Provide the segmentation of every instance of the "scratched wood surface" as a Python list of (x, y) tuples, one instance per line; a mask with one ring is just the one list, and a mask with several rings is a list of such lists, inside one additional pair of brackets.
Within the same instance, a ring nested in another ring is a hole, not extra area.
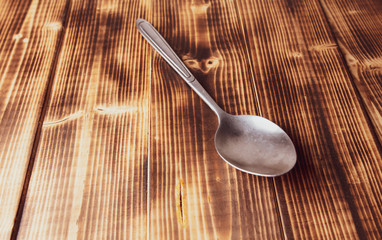
[[(154, 1), (112, 0), (82, 1), (78, 0), (58, 1), (3, 1), (0, 6), (0, 132), (2, 137), (0, 141), (0, 238), (39, 239), (376, 239), (382, 238), (382, 206), (381, 93), (381, 2), (373, 0), (347, 2), (326, 0), (282, 1), (241, 0), (237, 1), (167, 0)], [(285, 129), (296, 145), (298, 156), (297, 166), (287, 175), (273, 179), (254, 176), (236, 171), (219, 158), (214, 147), (214, 135), (218, 122), (213, 113), (142, 38), (134, 26), (137, 18), (146, 18), (162, 33), (200, 82), (223, 109), (232, 114), (259, 114), (275, 122)]]

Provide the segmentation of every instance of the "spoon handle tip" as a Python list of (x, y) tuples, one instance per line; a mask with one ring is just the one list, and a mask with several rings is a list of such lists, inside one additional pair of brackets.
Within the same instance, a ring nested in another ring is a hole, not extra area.
[(139, 31), (150, 44), (170, 65), (187, 83), (194, 82), (195, 78), (188, 69), (162, 36), (150, 23), (143, 19), (137, 19), (136, 21), (137, 27)]

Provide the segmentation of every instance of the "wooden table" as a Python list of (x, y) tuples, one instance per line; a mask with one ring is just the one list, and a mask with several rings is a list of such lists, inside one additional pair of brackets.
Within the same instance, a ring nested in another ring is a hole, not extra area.
[[(382, 239), (382, 2), (378, 0), (273, 0), (224, 0), (219, 1), (179, 0), (144, 1), (128, 0), (90, 1), (78, 0), (56, 1), (26, 0), (15, 1), (1, 0), (0, 9), (0, 239), (147, 239)], [(137, 31), (135, 24), (136, 18), (146, 18), (158, 29), (220, 106), (229, 113), (261, 115), (279, 124), (291, 137), (297, 148), (298, 162), (294, 169), (284, 176), (275, 178), (258, 177), (237, 171), (220, 159), (214, 148), (214, 134), (218, 124), (214, 114), (149, 45)]]

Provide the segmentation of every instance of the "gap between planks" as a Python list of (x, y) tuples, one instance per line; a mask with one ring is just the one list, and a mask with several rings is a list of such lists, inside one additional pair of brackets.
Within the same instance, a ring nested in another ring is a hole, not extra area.
[(32, 173), (36, 155), (38, 146), (40, 141), (41, 132), (44, 120), (48, 107), (50, 100), (54, 77), (56, 72), (57, 66), (58, 61), (62, 52), (63, 40), (65, 36), (68, 22), (71, 3), (71, 0), (67, 0), (64, 12), (64, 17), (62, 30), (58, 38), (58, 42), (57, 47), (55, 51), (51, 68), (50, 72), (49, 72), (47, 85), (44, 96), (44, 99), (38, 123), (33, 142), (32, 149), (25, 176), (24, 181), (23, 187), (20, 198), (11, 234), (11, 238), (12, 240), (16, 239), (19, 231), (25, 203), (29, 185)]

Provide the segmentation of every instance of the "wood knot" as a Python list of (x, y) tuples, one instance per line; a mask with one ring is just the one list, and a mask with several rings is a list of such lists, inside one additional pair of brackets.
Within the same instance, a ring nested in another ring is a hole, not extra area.
[(367, 70), (373, 72), (375, 73), (373, 74), (380, 75), (382, 72), (382, 58), (374, 58), (372, 59), (368, 59), (363, 62), (363, 65), (366, 66)]
[(194, 14), (197, 14), (206, 13), (208, 8), (210, 7), (211, 3), (209, 2), (207, 3), (193, 4), (191, 5), (191, 9)]
[(208, 74), (211, 70), (212, 69), (217, 68), (219, 64), (220, 58), (215, 56), (210, 56), (206, 58), (200, 59), (195, 58), (188, 55), (186, 55), (182, 57), (184, 62), (190, 69), (202, 72), (204, 74)]
[(58, 31), (56, 30), (61, 30), (63, 26), (61, 22), (51, 22), (46, 24), (45, 23), (44, 28), (45, 28), (49, 30), (53, 30)]
[(328, 50), (335, 49), (337, 48), (337, 44), (333, 43), (324, 43), (326, 44), (321, 44), (310, 47), (309, 50), (314, 51), (323, 51)]
[(22, 38), (24, 36), (20, 33), (13, 35), (13, 40), (18, 40)]
[(302, 53), (300, 52), (292, 52), (292, 56), (296, 58), (298, 58), (302, 57)]

